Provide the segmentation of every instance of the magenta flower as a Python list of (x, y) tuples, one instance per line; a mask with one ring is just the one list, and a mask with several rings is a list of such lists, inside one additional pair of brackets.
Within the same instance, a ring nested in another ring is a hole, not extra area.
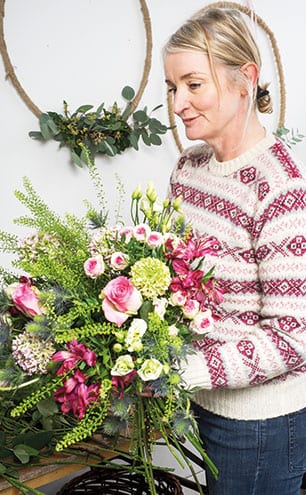
[(121, 376), (117, 375), (112, 377), (112, 385), (118, 390), (120, 390), (119, 397), (120, 400), (123, 397), (124, 393), (124, 389), (134, 380), (137, 374), (137, 370), (134, 369), (125, 375)]
[(82, 419), (85, 415), (86, 409), (89, 404), (98, 400), (100, 387), (100, 384), (92, 384), (88, 386), (85, 383), (86, 377), (80, 370), (76, 370), (75, 374), (71, 377), (64, 381), (64, 385), (54, 392), (54, 397), (57, 402), (61, 403), (61, 410), (64, 414), (68, 414), (71, 410), (75, 418)]
[(96, 354), (83, 344), (79, 344), (75, 339), (67, 344), (67, 351), (59, 351), (55, 353), (52, 357), (52, 361), (63, 361), (63, 363), (56, 373), (59, 375), (63, 375), (76, 366), (79, 361), (85, 361), (88, 366), (95, 366), (96, 362)]

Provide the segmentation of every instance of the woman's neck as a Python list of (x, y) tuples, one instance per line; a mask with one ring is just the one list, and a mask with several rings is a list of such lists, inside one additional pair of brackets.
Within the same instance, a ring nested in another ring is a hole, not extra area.
[(228, 136), (221, 136), (215, 140), (211, 140), (208, 144), (213, 148), (216, 160), (220, 162), (228, 161), (238, 157), (252, 147), (258, 142), (265, 137), (266, 131), (255, 115), (254, 117), (249, 120), (247, 128), (243, 131), (236, 132), (234, 131)]

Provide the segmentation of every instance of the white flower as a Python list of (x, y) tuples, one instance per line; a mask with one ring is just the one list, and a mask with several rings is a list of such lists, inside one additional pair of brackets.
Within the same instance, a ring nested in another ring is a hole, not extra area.
[(123, 355), (118, 357), (113, 368), (111, 370), (111, 375), (114, 376), (124, 376), (130, 372), (134, 369), (134, 363), (132, 358), (128, 353), (127, 355)]
[(146, 224), (138, 224), (138, 225), (134, 227), (133, 232), (134, 238), (139, 241), (142, 242), (144, 242), (147, 238), (151, 232), (151, 231), (150, 227)]
[(195, 300), (189, 299), (185, 304), (182, 309), (183, 314), (186, 318), (190, 319), (194, 319), (198, 312), (199, 312), (200, 306), (199, 302)]
[(111, 256), (110, 262), (110, 266), (116, 271), (119, 271), (125, 269), (128, 265), (129, 263), (128, 256), (121, 252), (114, 252)]
[(169, 335), (169, 336), (173, 337), (177, 336), (179, 331), (177, 327), (174, 325), (170, 325), (168, 329)]
[(163, 366), (161, 362), (154, 358), (152, 358), (144, 361), (141, 367), (138, 371), (138, 374), (140, 378), (144, 381), (148, 381), (155, 380), (160, 376), (163, 370)]
[(184, 295), (179, 291), (171, 293), (170, 297), (170, 301), (173, 306), (184, 306), (184, 305), (186, 302), (186, 296)]
[(201, 311), (197, 313), (195, 317), (191, 322), (191, 323), (190, 327), (193, 332), (197, 334), (202, 334), (207, 333), (207, 332), (212, 330), (214, 319), (213, 319), (211, 311), (209, 309), (203, 312)]
[(165, 311), (166, 313), (166, 308), (168, 304), (168, 302), (166, 298), (157, 298), (153, 300), (154, 312), (161, 318), (159, 319), (164, 319)]
[(141, 337), (143, 336), (147, 328), (147, 324), (145, 320), (138, 318), (134, 318), (128, 330), (127, 335), (125, 339), (125, 343), (128, 347), (129, 352), (138, 351), (142, 349)]
[(163, 235), (159, 232), (152, 231), (148, 236), (146, 241), (148, 246), (154, 248), (160, 247), (163, 243), (164, 241), (164, 239)]

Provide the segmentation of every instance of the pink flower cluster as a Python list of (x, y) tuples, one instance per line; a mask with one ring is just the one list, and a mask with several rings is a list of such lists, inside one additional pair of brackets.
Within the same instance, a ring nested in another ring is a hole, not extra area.
[(205, 256), (216, 256), (220, 248), (220, 244), (217, 239), (213, 237), (205, 238), (190, 238), (186, 241), (180, 240), (177, 245), (174, 238), (169, 237), (165, 244), (166, 251), (165, 256), (172, 261), (172, 267), (177, 276), (172, 278), (170, 289), (173, 293), (171, 299), (172, 303), (181, 307), (185, 317), (191, 320), (191, 329), (196, 333), (204, 333), (213, 322), (212, 311), (207, 307), (222, 301), (222, 290), (214, 285), (213, 279), (209, 278), (205, 280), (205, 273), (202, 268), (202, 263)]
[[(61, 410), (65, 415), (71, 411), (77, 419), (83, 419), (86, 409), (89, 404), (98, 400), (100, 388), (100, 384), (92, 384), (88, 385), (85, 383), (88, 377), (82, 373), (78, 368), (73, 375), (69, 377), (63, 382), (63, 386), (58, 388), (54, 394), (55, 400), (61, 403)], [(96, 354), (83, 344), (79, 344), (75, 339), (67, 344), (67, 351), (59, 351), (54, 354), (52, 358), (53, 361), (62, 361), (63, 363), (57, 371), (57, 375), (64, 375), (68, 373), (82, 361), (92, 368), (96, 363)]]

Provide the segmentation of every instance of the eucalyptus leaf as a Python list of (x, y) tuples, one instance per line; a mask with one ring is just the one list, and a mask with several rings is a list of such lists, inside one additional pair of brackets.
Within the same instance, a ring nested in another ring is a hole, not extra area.
[(137, 121), (143, 123), (147, 121), (148, 121), (149, 117), (148, 117), (147, 113), (142, 110), (139, 110), (133, 113), (133, 118)]
[(145, 145), (150, 146), (151, 146), (151, 142), (150, 137), (146, 129), (142, 129), (141, 134), (142, 139)]
[(106, 151), (106, 153), (110, 156), (115, 156), (116, 152), (116, 150), (113, 145), (109, 144), (106, 139), (104, 142), (104, 143)]
[(133, 88), (129, 86), (125, 86), (122, 91), (121, 94), (125, 99), (130, 101), (134, 98), (135, 94), (135, 92)]
[(135, 150), (137, 150), (139, 149), (138, 144), (139, 138), (139, 134), (134, 131), (129, 137), (129, 140), (132, 146)]
[(48, 124), (44, 123), (41, 123), (40, 125), (42, 137), (46, 140), (51, 139), (53, 137), (49, 127)]
[(150, 140), (153, 145), (161, 145), (162, 143), (162, 141), (159, 135), (157, 134), (153, 134), (153, 132), (150, 136)]
[(79, 107), (77, 109), (74, 113), (73, 115), (75, 115), (79, 113), (85, 113), (92, 109), (93, 107), (93, 105), (87, 104), (88, 105), (84, 104), (86, 105), (82, 105)]
[(72, 149), (71, 151), (71, 158), (73, 163), (82, 168), (83, 168), (84, 165), (81, 159), (77, 153), (75, 153)]
[(39, 131), (30, 131), (29, 134), (30, 137), (34, 139), (40, 140), (44, 140), (42, 133)]

